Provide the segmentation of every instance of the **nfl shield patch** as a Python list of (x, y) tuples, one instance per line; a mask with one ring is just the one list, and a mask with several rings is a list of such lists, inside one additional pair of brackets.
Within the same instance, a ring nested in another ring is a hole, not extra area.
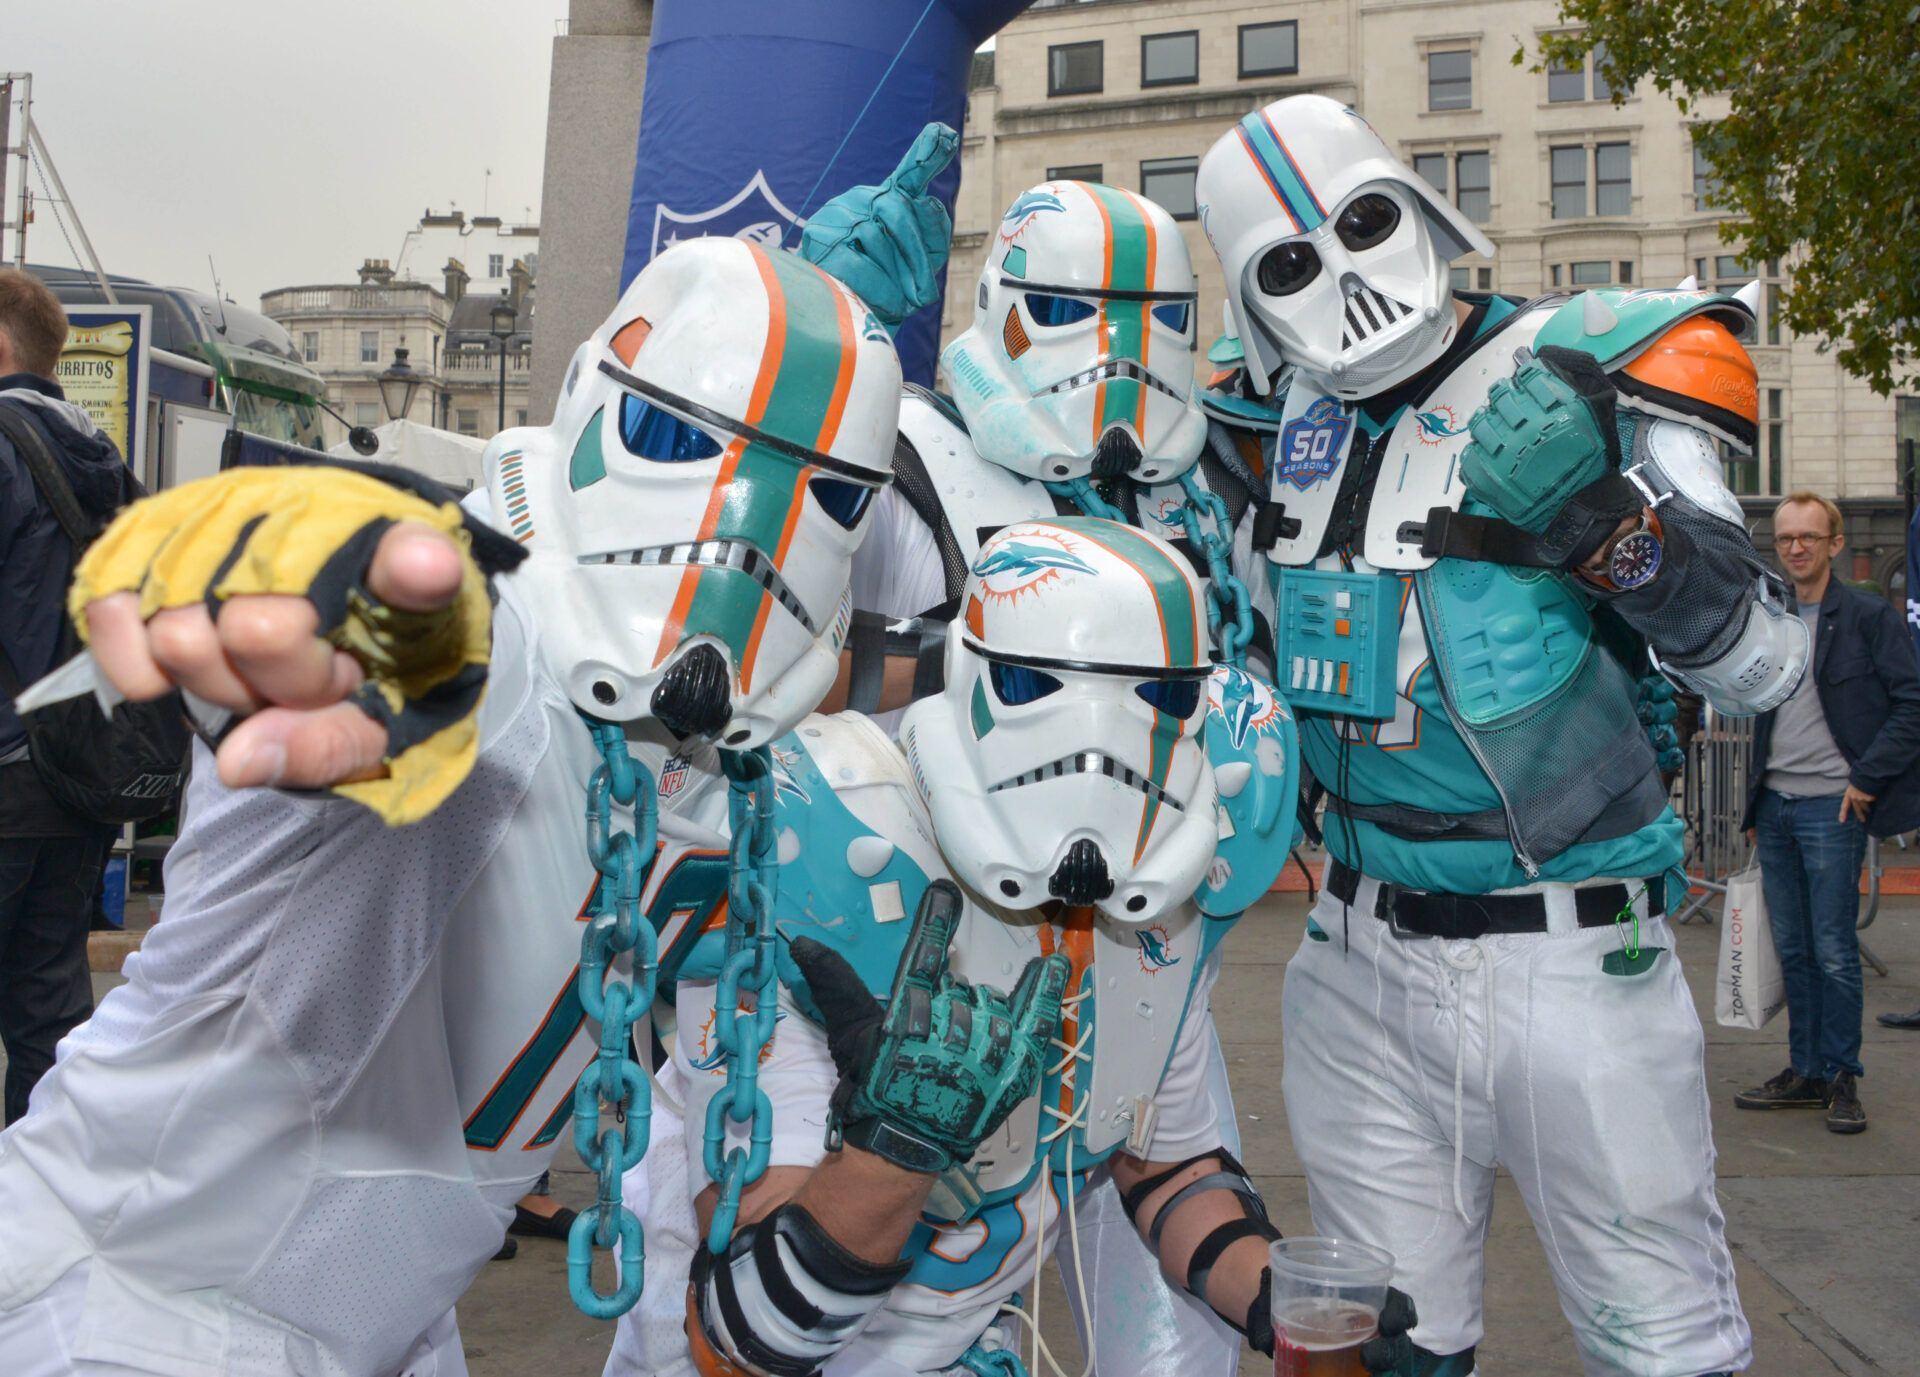
[(656, 209), (650, 258), (678, 242), (695, 237), (726, 236), (749, 240), (769, 249), (778, 249), (790, 227), (804, 227), (804, 222), (774, 195), (763, 171), (756, 171), (752, 179), (725, 203), (700, 212), (680, 212), (661, 204)]
[(1322, 397), (1314, 402), (1299, 418), (1288, 423), (1282, 429), (1276, 452), (1275, 476), (1304, 491), (1323, 481), (1338, 469), (1353, 421), (1333, 398)]
[(658, 796), (662, 799), (670, 798), (682, 790), (687, 782), (690, 762), (686, 756), (674, 755), (668, 758), (662, 768), (657, 787)]

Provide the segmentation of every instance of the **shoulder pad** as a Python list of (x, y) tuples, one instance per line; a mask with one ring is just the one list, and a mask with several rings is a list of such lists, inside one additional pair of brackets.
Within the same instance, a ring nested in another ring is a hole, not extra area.
[(1244, 350), (1239, 339), (1235, 336), (1223, 334), (1209, 348), (1206, 356), (1209, 361), (1219, 366), (1239, 365), (1244, 363)]
[(965, 423), (951, 401), (927, 389), (909, 384), (903, 391), (899, 416), (899, 429), (920, 455), (923, 465), (931, 472), (936, 472), (963, 453), (970, 457), (974, 451)]
[(1739, 338), (1751, 329), (1755, 320), (1752, 310), (1733, 296), (1703, 290), (1602, 288), (1579, 293), (1559, 307), (1538, 332), (1532, 347), (1557, 346), (1577, 349), (1592, 355), (1609, 371), (1624, 367), (1676, 324), (1703, 314), (1719, 322)]
[(805, 934), (843, 956), (877, 997), (887, 996), (921, 895), (931, 877), (945, 874), (899, 750), (874, 723), (857, 713), (810, 717), (772, 747), (776, 778), (779, 874), (775, 908), (779, 972), (802, 1013), (818, 1022), (818, 1011), (790, 953), (790, 941)]

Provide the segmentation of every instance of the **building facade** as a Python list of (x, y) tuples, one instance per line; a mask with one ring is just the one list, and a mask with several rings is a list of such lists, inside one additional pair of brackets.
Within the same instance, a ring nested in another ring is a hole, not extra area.
[[(329, 417), (323, 424), (329, 446), (345, 440), (347, 425), (377, 426), (388, 420), (377, 381), (403, 347), (422, 380), (406, 419), (483, 438), (529, 419), (528, 383), (538, 246), (538, 226), (505, 226), (497, 219), (428, 212), (404, 240), (400, 267), (385, 259), (365, 259), (356, 282), (278, 288), (262, 295), (261, 310), (289, 330), (304, 360), (327, 381), (329, 403), (345, 422)], [(493, 307), (503, 300), (514, 307), (514, 322), (503, 343), (492, 325)]]
[(1752, 458), (1728, 459), (1728, 481), (1761, 519), (1779, 494), (1805, 487), (1835, 496), (1848, 513), (1856, 576), (1899, 583), (1906, 517), (1895, 460), (1899, 435), (1920, 439), (1920, 398), (1882, 398), (1842, 370), (1817, 339), (1794, 336), (1776, 316), (1784, 265), (1743, 261), (1738, 245), (1722, 242), (1710, 173), (1694, 152), (1690, 123), (1719, 113), (1709, 101), (1691, 117), (1650, 87), (1634, 91), (1618, 106), (1590, 60), (1580, 71), (1529, 71), (1540, 36), (1560, 30), (1557, 0), (1265, 0), (1042, 0), (1000, 33), (991, 61), (975, 64), (943, 333), (949, 338), (971, 324), (972, 291), (1001, 212), (1021, 190), (1052, 177), (1100, 180), (1151, 196), (1181, 220), (1199, 279), (1202, 352), (1223, 321), (1223, 282), (1196, 218), (1192, 184), (1200, 156), (1246, 111), (1285, 95), (1313, 91), (1356, 106), (1399, 154), (1487, 232), (1497, 255), (1457, 262), (1455, 287), (1528, 295), (1600, 285), (1671, 286), (1688, 276), (1726, 291), (1762, 278), (1761, 325), (1749, 348), (1760, 374), (1761, 446)]

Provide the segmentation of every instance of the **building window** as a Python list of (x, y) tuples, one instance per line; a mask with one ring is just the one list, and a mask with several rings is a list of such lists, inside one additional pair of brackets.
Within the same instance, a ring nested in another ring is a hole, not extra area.
[(1777, 346), (1783, 343), (1785, 336), (1780, 318), (1781, 272), (1779, 259), (1766, 260), (1763, 273), (1751, 267), (1736, 255), (1720, 254), (1711, 259), (1699, 258), (1694, 260), (1696, 278), (1704, 288), (1730, 296), (1758, 277), (1764, 284), (1761, 303), (1757, 309), (1760, 338), (1769, 346)]
[(1478, 289), (1482, 291), (1491, 291), (1493, 287), (1493, 271), (1491, 267), (1481, 267), (1477, 269)]
[(1141, 39), (1141, 86), (1146, 87), (1193, 83), (1198, 81), (1198, 42), (1196, 29), (1183, 32), (1143, 35)]
[(1415, 155), (1412, 160), (1413, 170), (1427, 181), (1442, 196), (1446, 196), (1448, 190), (1447, 157), (1444, 153), (1424, 153)]
[(515, 425), (524, 427), (527, 423), (528, 413), (527, 409), (516, 409), (514, 414), (515, 418)]
[(1591, 72), (1592, 90), (1592, 98), (1596, 101), (1612, 101), (1614, 91), (1602, 72), (1601, 67), (1606, 55), (1606, 47), (1604, 43), (1597, 43), (1588, 55), (1588, 64)]
[(1550, 284), (1555, 287), (1562, 286), (1562, 269), (1560, 265), (1555, 264), (1550, 266)]
[(1097, 93), (1103, 90), (1103, 41), (1093, 41), (1050, 46), (1048, 96)]
[(1454, 266), (1449, 269), (1450, 286), (1453, 291), (1458, 292), (1471, 289), (1472, 280), (1472, 269), (1464, 266)]
[(1297, 37), (1297, 21), (1285, 21), (1240, 26), (1238, 32), (1238, 76), (1242, 78), (1296, 74), (1298, 70)]
[(1472, 53), (1465, 49), (1428, 52), (1429, 109), (1433, 111), (1464, 110), (1472, 108)]
[(379, 331), (361, 331), (360, 336), (360, 363), (379, 363)]
[(1719, 209), (1720, 182), (1700, 144), (1696, 141), (1692, 147), (1693, 206), (1695, 213), (1702, 213)]
[(320, 336), (318, 331), (303, 331), (301, 336), (302, 342), (302, 359), (307, 362), (317, 362), (319, 358)]
[(1455, 205), (1474, 224), (1486, 224), (1491, 217), (1490, 178), (1490, 153), (1485, 151), (1461, 152), (1456, 157), (1456, 186)]
[(477, 409), (470, 409), (462, 408), (457, 411), (457, 429), (461, 434), (477, 435), (479, 426), (479, 414)]
[(500, 254), (489, 254), (488, 259), (488, 278), (497, 279), (504, 275), (504, 256)]
[(1548, 67), (1548, 101), (1554, 103), (1577, 102), (1586, 100), (1586, 71), (1584, 65), (1568, 66), (1555, 62)]
[(1631, 213), (1631, 160), (1630, 145), (1626, 143), (1603, 143), (1595, 146), (1595, 162), (1596, 214), (1603, 216), (1624, 216)]
[(1768, 388), (1767, 395), (1764, 447), (1770, 493), (1778, 494), (1786, 491), (1783, 479), (1784, 455), (1784, 393), (1782, 389)]
[(355, 404), (355, 425), (363, 427), (372, 427), (380, 424), (381, 418), (379, 405), (375, 403), (361, 402)]
[(1583, 218), (1587, 212), (1587, 151), (1583, 146), (1557, 147), (1550, 149), (1551, 197), (1551, 214), (1554, 219)]
[(1633, 281), (1633, 262), (1629, 260), (1621, 260), (1618, 264), (1618, 283), (1623, 286), (1630, 286)]
[(1103, 164), (1083, 164), (1048, 168), (1046, 176), (1047, 181), (1079, 181), (1097, 183), (1103, 181)]
[(1142, 194), (1165, 208), (1176, 220), (1197, 218), (1195, 191), (1198, 158), (1188, 157), (1141, 161), (1140, 182)]
[(1575, 286), (1604, 286), (1612, 284), (1611, 264), (1606, 261), (1576, 261), (1569, 266), (1569, 276), (1571, 284)]

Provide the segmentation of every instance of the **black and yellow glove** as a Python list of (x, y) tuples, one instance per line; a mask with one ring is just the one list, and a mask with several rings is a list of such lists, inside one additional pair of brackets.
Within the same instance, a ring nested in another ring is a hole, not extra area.
[[(319, 612), (318, 635), (359, 662), (367, 677), (348, 699), (387, 729), (387, 777), (333, 786), (334, 792), (362, 803), (394, 826), (416, 821), (436, 808), (467, 777), (477, 753), (477, 712), (483, 696), (491, 646), (490, 574), (516, 564), (523, 552), (509, 540), (467, 519), (443, 489), (400, 471), (368, 471), (319, 465), (237, 469), (148, 497), (124, 510), (79, 561), (68, 602), (84, 639), (88, 604), (118, 592), (138, 593), (142, 619), (166, 609), (204, 605), (215, 618), (226, 600), (255, 594), (305, 597)], [(459, 550), (465, 575), (450, 606), (431, 612), (408, 612), (383, 604), (366, 589), (367, 572), (380, 539), (394, 523), (417, 522), (446, 535)]]

